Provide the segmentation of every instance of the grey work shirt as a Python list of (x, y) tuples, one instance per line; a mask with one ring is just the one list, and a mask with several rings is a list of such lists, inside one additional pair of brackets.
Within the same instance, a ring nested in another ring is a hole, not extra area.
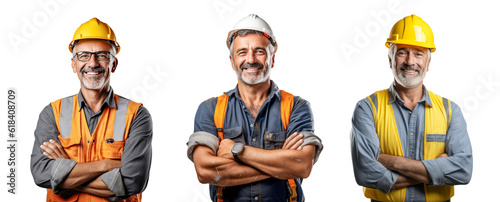
[[(466, 184), (470, 181), (472, 173), (472, 149), (467, 130), (466, 124), (460, 109), (454, 102), (451, 102), (451, 108), (452, 112), (451, 121), (445, 139), (445, 150), (449, 157), (428, 160), (424, 160), (424, 151), (425, 107), (426, 103), (432, 107), (433, 103), (430, 99), (429, 94), (424, 86), (424, 96), (417, 104), (413, 111), (404, 105), (403, 101), (395, 90), (392, 84), (389, 89), (389, 102), (392, 106), (403, 151), (406, 158), (422, 161), (432, 181), (429, 185), (418, 184), (406, 188), (405, 201), (426, 201), (425, 195), (424, 186), (453, 185)], [(352, 120), (351, 143), (351, 147), (353, 166), (356, 179), (359, 185), (380, 190), (382, 192), (386, 193), (390, 192), (400, 173), (389, 170), (377, 161), (380, 152), (378, 136), (375, 129), (374, 123), (373, 110), (369, 100), (366, 98), (357, 103)]]
[[(146, 188), (149, 176), (152, 154), (152, 149), (151, 145), (153, 132), (152, 129), (152, 119), (146, 107), (140, 106), (131, 124), (128, 136), (123, 151), (121, 162), (121, 167), (100, 175), (101, 179), (115, 195), (106, 199), (111, 200), (118, 200), (125, 199), (134, 194), (141, 193)], [(60, 158), (55, 161), (43, 155), (43, 151), (39, 146), (51, 139), (60, 143), (58, 137), (59, 133), (56, 123), (52, 106), (50, 104), (44, 108), (40, 114), (35, 132), (35, 140), (31, 157), (31, 171), (36, 184), (41, 187), (53, 189), (54, 193), (59, 194), (66, 190), (57, 187), (68, 175), (77, 163), (73, 160)], [(90, 109), (83, 98), (81, 90), (78, 95), (79, 110), (84, 110), (85, 115), (88, 127), (91, 134), (93, 133), (102, 114), (103, 110), (107, 107), (116, 108), (117, 106), (111, 89), (106, 98), (99, 111), (95, 113)]]

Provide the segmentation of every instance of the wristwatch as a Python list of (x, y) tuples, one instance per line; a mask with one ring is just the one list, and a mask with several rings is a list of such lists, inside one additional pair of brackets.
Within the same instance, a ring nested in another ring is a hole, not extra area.
[(231, 151), (233, 155), (234, 160), (239, 163), (241, 164), (245, 164), (239, 159), (238, 155), (242, 154), (244, 149), (244, 145), (241, 143), (237, 143), (232, 147)]

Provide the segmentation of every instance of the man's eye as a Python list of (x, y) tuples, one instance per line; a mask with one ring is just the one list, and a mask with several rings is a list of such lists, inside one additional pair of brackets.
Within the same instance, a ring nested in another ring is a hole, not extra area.
[(97, 56), (102, 59), (104, 59), (108, 58), (107, 54), (98, 54)]

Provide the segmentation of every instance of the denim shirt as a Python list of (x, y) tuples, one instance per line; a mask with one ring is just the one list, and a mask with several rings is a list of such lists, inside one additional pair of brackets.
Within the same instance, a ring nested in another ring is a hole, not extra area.
[[(451, 106), (452, 113), (451, 120), (445, 139), (445, 150), (449, 157), (428, 160), (424, 160), (425, 108), (426, 104), (433, 106), (428, 93), (424, 85), (424, 96), (417, 104), (413, 111), (404, 105), (404, 103), (395, 90), (392, 84), (389, 89), (389, 102), (392, 106), (401, 144), (405, 157), (410, 159), (422, 161), (430, 177), (432, 182), (428, 185), (419, 184), (407, 187), (405, 197), (405, 201), (426, 201), (424, 186), (452, 185), (467, 184), (470, 180), (472, 173), (472, 149), (465, 121), (459, 107), (452, 101)], [(378, 136), (375, 130), (374, 124), (373, 109), (367, 97), (357, 103), (352, 120), (351, 147), (353, 166), (357, 183), (363, 186), (377, 189), (385, 193), (390, 192), (400, 173), (389, 170), (377, 161), (380, 152)]]
[[(277, 86), (271, 81), (272, 84), (269, 97), (265, 100), (254, 121), (249, 111), (240, 97), (236, 88), (225, 93), (229, 97), (224, 124), (224, 137), (253, 147), (270, 150), (277, 149), (281, 149), (286, 138), (295, 132), (299, 132), (308, 133), (312, 137), (320, 141), (314, 134), (312, 112), (307, 101), (296, 96), (294, 98), (294, 103), (288, 129), (285, 131), (281, 121), (280, 110), (281, 94)], [(260, 181), (248, 184), (224, 188), (223, 195), (225, 200), (234, 201), (287, 201), (286, 180), (271, 178)], [(194, 132), (203, 131), (218, 137), (217, 131), (214, 121), (214, 114), (217, 98), (211, 98), (200, 104), (195, 117)], [(301, 187), (302, 179), (297, 179), (298, 202), (305, 200)], [(210, 193), (212, 201), (216, 201), (217, 186), (210, 184)], [(316, 158), (318, 157), (322, 147), (321, 143), (309, 143), (317, 146)]]

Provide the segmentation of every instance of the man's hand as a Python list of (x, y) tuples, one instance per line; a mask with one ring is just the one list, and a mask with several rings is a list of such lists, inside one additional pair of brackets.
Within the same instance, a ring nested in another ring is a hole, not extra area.
[(436, 159), (439, 158), (443, 158), (448, 157), (447, 153), (442, 153), (444, 154), (440, 154), (440, 155), (436, 157)]
[[(301, 133), (294, 132), (293, 134), (288, 137), (285, 141), (283, 146), (282, 149), (301, 150), (302, 150), (302, 148), (301, 144), (303, 143), (303, 139), (301, 139), (305, 136)], [(236, 144), (233, 140), (229, 139), (223, 139), (220, 143), (219, 148), (217, 154), (218, 157), (221, 157), (229, 159), (234, 159), (234, 158), (231, 151), (234, 144)]]
[(217, 154), (218, 157), (221, 157), (225, 158), (234, 160), (233, 155), (231, 151), (233, 146), (237, 143), (230, 139), (224, 139), (220, 142), (219, 147)]
[[(389, 155), (380, 153), (378, 157), (378, 161), (385, 167), (390, 170), (398, 172), (413, 179), (425, 184), (430, 184), (431, 180), (429, 175), (425, 167), (421, 161), (417, 160), (410, 159), (405, 157)], [(448, 157), (447, 153), (444, 153), (437, 156), (436, 158), (441, 158)], [(411, 185), (416, 183), (412, 182), (408, 184)]]
[(288, 137), (285, 141), (283, 146), (282, 149), (303, 150), (301, 144), (303, 143), (303, 139), (301, 139), (305, 136), (301, 133), (294, 132), (293, 134)]
[(63, 147), (57, 142), (51, 139), (49, 142), (44, 142), (40, 147), (44, 152), (43, 154), (49, 158), (55, 160), (59, 158), (62, 158), (69, 159), (69, 158)]

